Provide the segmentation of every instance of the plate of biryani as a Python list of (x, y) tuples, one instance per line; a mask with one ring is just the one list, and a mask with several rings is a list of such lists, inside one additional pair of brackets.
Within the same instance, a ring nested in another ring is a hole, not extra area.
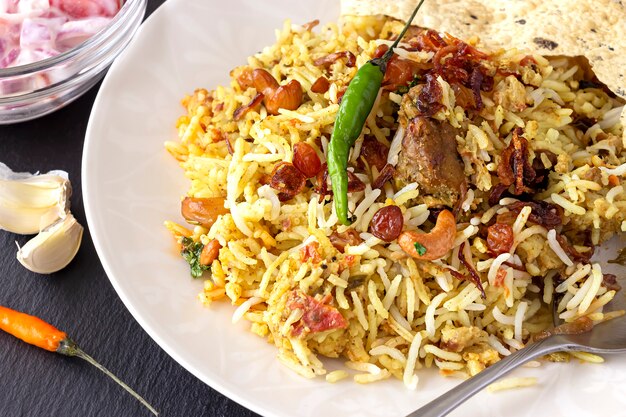
[[(553, 325), (553, 308), (563, 322), (581, 324), (587, 329), (605, 320), (622, 320), (620, 281), (626, 223), (626, 146), (624, 4), (606, 1), (601, 8), (582, 1), (425, 1), (407, 32), (399, 36), (417, 1), (232, 1), (170, 0), (152, 15), (107, 75), (92, 111), (83, 155), (83, 187), (87, 216), (97, 251), (118, 294), (142, 326), (178, 362), (203, 381), (261, 415), (317, 415), (402, 416), (528, 344)], [(495, 416), (620, 414), (625, 404), (620, 387), (626, 380), (626, 358), (573, 352), (553, 354), (519, 369), (458, 409), (453, 415)]]

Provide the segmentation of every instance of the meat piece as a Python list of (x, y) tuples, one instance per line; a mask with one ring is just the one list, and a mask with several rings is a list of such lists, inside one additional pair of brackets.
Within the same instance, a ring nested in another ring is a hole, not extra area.
[(439, 204), (451, 207), (455, 205), (460, 195), (462, 186), (465, 180), (464, 168), (458, 153), (455, 139), (457, 131), (446, 122), (441, 122), (417, 115), (408, 124), (404, 137), (395, 176), (399, 179), (408, 183), (417, 182), (419, 186), (421, 195), (433, 197), (427, 200), (428, 206)]

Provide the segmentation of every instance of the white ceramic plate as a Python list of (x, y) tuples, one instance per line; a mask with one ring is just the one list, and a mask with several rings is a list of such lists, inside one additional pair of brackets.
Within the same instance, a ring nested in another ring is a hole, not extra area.
[[(179, 197), (184, 194), (188, 185), (176, 163), (163, 148), (164, 141), (177, 138), (174, 123), (183, 110), (179, 103), (183, 96), (198, 87), (212, 88), (227, 81), (230, 68), (245, 63), (246, 57), (274, 42), (274, 31), (288, 18), (299, 24), (318, 18), (323, 22), (336, 20), (339, 13), (338, 0), (170, 0), (151, 16), (128, 49), (118, 58), (105, 79), (94, 106), (87, 133), (83, 159), (83, 191), (88, 221), (97, 251), (108, 275), (122, 300), (140, 324), (165, 351), (201, 380), (243, 405), (263, 415), (282, 416), (403, 416), (459, 382), (442, 378), (435, 372), (421, 373), (418, 391), (407, 391), (399, 381), (392, 380), (365, 386), (346, 380), (333, 385), (321, 379), (309, 381), (294, 374), (276, 361), (274, 347), (247, 331), (244, 323), (231, 325), (232, 306), (218, 303), (209, 309), (202, 307), (196, 297), (203, 283), (189, 278), (188, 267), (175, 252), (171, 237), (162, 225), (165, 219), (179, 220)], [(538, 369), (522, 369), (516, 374), (538, 376), (538, 386), (497, 394), (481, 393), (456, 411), (455, 416), (574, 416), (625, 415), (626, 357), (612, 357), (603, 365), (547, 364)]]

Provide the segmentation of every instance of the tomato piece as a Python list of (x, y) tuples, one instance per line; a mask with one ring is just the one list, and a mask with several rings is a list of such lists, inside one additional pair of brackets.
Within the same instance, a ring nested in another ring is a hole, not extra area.
[(300, 259), (302, 263), (306, 262), (310, 260), (312, 264), (318, 264), (322, 261), (322, 257), (319, 251), (319, 242), (313, 242), (303, 247), (300, 251)]
[(280, 201), (288, 201), (294, 197), (304, 189), (306, 181), (306, 176), (292, 164), (287, 162), (279, 162), (274, 168), (270, 180), (270, 186), (279, 192), (278, 196)]
[(497, 269), (496, 277), (494, 282), (494, 286), (499, 287), (503, 287), (504, 285), (504, 281), (507, 275), (507, 271), (501, 268)]
[(399, 56), (394, 54), (388, 64), (382, 84), (384, 90), (390, 91), (394, 91), (401, 87), (405, 87), (409, 85), (419, 73), (422, 68), (420, 64), (414, 61), (400, 58)]
[(348, 326), (348, 322), (336, 308), (327, 304), (312, 297), (299, 291), (294, 291), (291, 295), (286, 307), (292, 310), (300, 309), (304, 312), (301, 320), (294, 324), (292, 332), (295, 336), (299, 336), (305, 333), (317, 333), (329, 330), (345, 328)]
[(348, 254), (350, 255), (345, 255), (339, 262), (339, 273), (343, 272), (345, 270), (350, 268), (356, 263), (357, 259), (355, 255), (352, 255)]

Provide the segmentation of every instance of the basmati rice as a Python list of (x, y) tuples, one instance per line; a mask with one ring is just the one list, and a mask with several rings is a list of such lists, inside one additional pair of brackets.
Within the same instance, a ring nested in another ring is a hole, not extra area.
[[(165, 148), (179, 162), (191, 184), (187, 196), (193, 199), (222, 198), (226, 211), (209, 224), (184, 227), (172, 222), (165, 223), (188, 259), (198, 256), (190, 244), (203, 248), (215, 239), (222, 248), (206, 273), (200, 300), (206, 304), (225, 299), (237, 305), (232, 320), (250, 320), (253, 332), (277, 346), (279, 361), (308, 379), (327, 373), (317, 355), (350, 358), (345, 367), (359, 371), (353, 381), (367, 383), (394, 377), (415, 390), (420, 368), (434, 366), (452, 376), (472, 375), (526, 345), (534, 334), (552, 325), (549, 305), (557, 296), (559, 316), (569, 322), (586, 315), (599, 321), (616, 315), (601, 310), (616, 294), (604, 286), (601, 267), (572, 252), (587, 253), (619, 231), (626, 231), (626, 194), (619, 178), (626, 174), (626, 159), (619, 116), (625, 103), (597, 88), (579, 88), (586, 74), (575, 59), (534, 56), (534, 65), (523, 65), (524, 51), (500, 51), (483, 62), (485, 75), (493, 76), (493, 90), (480, 92), (484, 107), (466, 112), (454, 81), (438, 75), (435, 81), (442, 91), (441, 108), (427, 120), (454, 127), (457, 150), (466, 175), (465, 188), (456, 201), (456, 236), (446, 254), (434, 261), (412, 258), (395, 239), (388, 243), (371, 230), (372, 219), (383, 206), (397, 205), (402, 213), (403, 229), (431, 234), (442, 202), (422, 181), (405, 180), (396, 175), (379, 188), (373, 186), (385, 162), (401, 172), (406, 139), (414, 134), (398, 115), (412, 109), (426, 78), (420, 75), (410, 92), (381, 90), (364, 127), (350, 152), (349, 170), (363, 185), (362, 190), (348, 193), (348, 206), (354, 222), (348, 227), (340, 224), (331, 196), (320, 196), (318, 178), (306, 179), (304, 188), (288, 200), (271, 182), (275, 167), (281, 163), (294, 164), (296, 143), (307, 143), (323, 163), (327, 162), (329, 144), (341, 97), (357, 70), (399, 31), (401, 24), (393, 20), (347, 18), (343, 29), (331, 24), (315, 30), (288, 22), (277, 32), (277, 43), (248, 58), (247, 66), (234, 68), (230, 85), (210, 91), (199, 89), (183, 100), (186, 112), (177, 122), (179, 141), (166, 143)], [(266, 69), (281, 85), (294, 79), (303, 86), (303, 101), (297, 108), (269, 114), (264, 104), (251, 109), (236, 121), (233, 112), (249, 103), (259, 91), (240, 82), (243, 73), (253, 69)], [(528, 160), (543, 184), (526, 186), (521, 196), (514, 183), (491, 205), (492, 190), (503, 183), (502, 169), (505, 150), (511, 147), (516, 126), (527, 142)], [(414, 51), (407, 39), (396, 51), (399, 58), (418, 61), (418, 67), (431, 68), (434, 51)], [(512, 243), (495, 249), (492, 225), (504, 223), (512, 229)], [(315, 65), (315, 60), (336, 52), (350, 52), (357, 66), (349, 66), (344, 56), (326, 67)], [(533, 380), (514, 378), (491, 389), (530, 385)], [(309, 89), (322, 76), (329, 82), (328, 92), (314, 93)], [(326, 374), (326, 380), (333, 383), (350, 376), (343, 369)], [(371, 143), (388, 153), (372, 164)], [(546, 214), (560, 211), (558, 224), (546, 224)], [(338, 325), (325, 330), (321, 325), (330, 314)], [(597, 363), (597, 357), (572, 353), (574, 357)], [(598, 120), (589, 129), (573, 120)], [(337, 241), (352, 235), (341, 248)], [(580, 237), (590, 235), (592, 246)]]

